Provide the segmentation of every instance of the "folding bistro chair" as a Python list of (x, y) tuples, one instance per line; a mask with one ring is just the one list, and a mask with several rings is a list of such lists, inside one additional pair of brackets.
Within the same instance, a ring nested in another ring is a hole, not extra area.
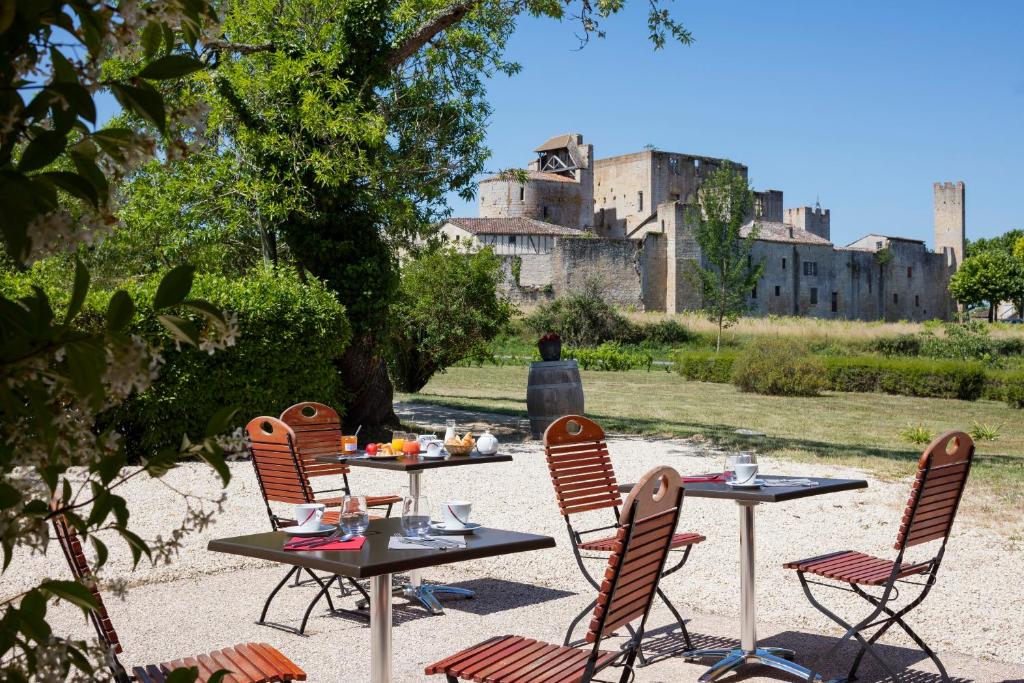
[[(321, 503), (329, 507), (340, 506), (341, 499), (317, 499), (310, 485), (295, 446), (295, 434), (287, 424), (273, 417), (257, 417), (250, 421), (246, 428), (248, 434), (251, 457), (271, 525), (274, 530), (296, 524), (295, 520), (277, 515), (271, 506), (272, 502), (288, 504)], [(336, 581), (343, 590), (342, 577), (335, 575), (328, 578), (326, 582), (309, 569), (296, 566), (292, 567), (267, 598), (258, 623), (263, 624), (272, 601), (283, 586), (293, 577), (297, 580), (304, 571), (320, 586), (320, 590), (307, 607), (298, 632), (303, 634), (311, 612), (322, 597), (326, 597), (331, 611), (343, 611), (365, 617), (363, 613), (351, 610), (339, 610), (335, 608), (328, 589)], [(339, 522), (340, 510), (327, 510), (323, 517), (323, 523), (334, 524)], [(345, 576), (348, 583), (368, 601), (368, 596), (362, 586)]]
[[(917, 475), (901, 521), (894, 548), (898, 553), (893, 561), (849, 550), (837, 552), (786, 564), (784, 568), (796, 570), (804, 591), (812, 605), (846, 630), (844, 636), (832, 646), (821, 661), (831, 661), (841, 645), (852, 637), (860, 643), (860, 648), (845, 679), (840, 680), (852, 681), (865, 654), (871, 654), (893, 681), (898, 680), (891, 668), (873, 649), (873, 645), (893, 625), (899, 625), (935, 664), (944, 682), (949, 683), (948, 674), (938, 657), (908, 625), (903, 618), (924, 600), (934, 584), (970, 469), (974, 453), (974, 442), (964, 432), (950, 431), (934, 439), (919, 459)], [(811, 592), (810, 584), (853, 592), (871, 604), (871, 613), (853, 626), (823, 606)], [(932, 558), (921, 561), (903, 562), (908, 547), (939, 540)], [(890, 606), (902, 593), (896, 583), (918, 587), (920, 592), (901, 608)], [(848, 588), (808, 578), (808, 574), (847, 584)], [(864, 632), (873, 628), (878, 629), (866, 640)], [(880, 596), (868, 591), (873, 588), (881, 589)], [(815, 680), (813, 671), (807, 680)]]
[(235, 683), (261, 683), (275, 681), (299, 681), (307, 679), (305, 672), (275, 648), (265, 643), (241, 644), (204, 654), (163, 663), (136, 667), (129, 674), (116, 656), (123, 652), (117, 634), (107, 612), (76, 533), (61, 514), (51, 519), (58, 541), (74, 577), (90, 590), (99, 608), (89, 610), (89, 618), (108, 654), (108, 662), (115, 680), (121, 683), (135, 680), (141, 683), (162, 683), (173, 670), (193, 667), (199, 670), (198, 680), (205, 683), (218, 670), (224, 669), (233, 672), (223, 680)]
[[(315, 495), (326, 493), (341, 492), (345, 495), (351, 495), (349, 481), (350, 467), (342, 463), (323, 463), (316, 460), (317, 456), (338, 454), (342, 435), (341, 421), (337, 412), (332, 408), (324, 404), (313, 402), (301, 402), (290, 407), (281, 414), (280, 419), (292, 429), (300, 462), (307, 478), (337, 475), (341, 475), (343, 483), (342, 488), (314, 491)], [(365, 496), (368, 508), (385, 508), (384, 516), (390, 516), (393, 504), (402, 502), (402, 497), (395, 495)], [(333, 506), (342, 504), (340, 498), (317, 501)]]
[[(572, 549), (580, 570), (588, 582), (596, 588), (600, 586), (587, 568), (584, 559), (603, 559), (606, 555), (584, 555), (583, 553), (611, 553), (616, 541), (616, 536), (607, 536), (585, 541), (583, 535), (618, 529), (619, 523), (582, 531), (575, 529), (571, 520), (571, 515), (588, 511), (611, 509), (617, 521), (622, 500), (605, 440), (605, 434), (598, 424), (582, 416), (570, 415), (558, 419), (547, 428), (544, 437), (545, 453), (559, 506), (566, 523)], [(695, 533), (676, 533), (671, 537), (670, 550), (680, 552), (682, 557), (661, 576), (667, 576), (677, 571), (685, 564), (694, 545), (705, 540), (705, 536)], [(694, 649), (684, 621), (669, 599), (659, 587), (658, 595), (671, 612), (680, 626), (687, 650)], [(564, 644), (569, 645), (575, 627), (593, 607), (593, 602), (573, 619), (565, 635)], [(641, 650), (640, 657), (641, 664), (647, 663)]]
[[(610, 666), (623, 667), (619, 683), (626, 683), (632, 679), (647, 617), (669, 553), (683, 498), (679, 474), (671, 467), (659, 467), (647, 472), (627, 498), (611, 541), (610, 552), (585, 640), (592, 648), (577, 648), (508, 635), (492, 638), (427, 667), (426, 675), (443, 674), (452, 683), (461, 679), (493, 683), (588, 683), (600, 671)], [(624, 625), (630, 625), (631, 638), (616, 651), (599, 649), (603, 640)]]

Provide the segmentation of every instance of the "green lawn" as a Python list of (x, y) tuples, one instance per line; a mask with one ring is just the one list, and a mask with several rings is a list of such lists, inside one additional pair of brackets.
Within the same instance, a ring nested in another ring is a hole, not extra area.
[[(815, 398), (773, 397), (742, 393), (730, 385), (691, 382), (666, 371), (596, 372), (582, 372), (587, 414), (611, 431), (683, 437), (701, 434), (719, 444), (800, 460), (833, 461), (862, 466), (884, 477), (900, 476), (911, 472), (923, 448), (901, 440), (899, 433), (909, 425), (923, 425), (934, 433), (950, 429), (969, 430), (975, 422), (1000, 426), (1001, 435), (997, 441), (979, 443), (973, 481), (996, 495), (991, 504), (1024, 503), (1024, 412), (990, 400), (973, 402), (870, 394), (831, 393)], [(497, 412), (526, 415), (527, 367), (522, 366), (454, 368), (434, 378), (419, 394), (397, 396), (402, 401), (418, 401)], [(734, 433), (740, 427), (764, 433), (765, 437), (745, 437)]]

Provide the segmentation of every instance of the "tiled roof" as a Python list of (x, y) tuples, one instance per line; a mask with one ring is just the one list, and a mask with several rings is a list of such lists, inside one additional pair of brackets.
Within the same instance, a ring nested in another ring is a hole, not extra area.
[(533, 150), (536, 153), (566, 148), (570, 147), (570, 143), (575, 143), (575, 135), (569, 134), (563, 134), (551, 138)]
[(571, 236), (583, 236), (583, 231), (525, 217), (511, 217), (509, 218), (451, 218), (446, 221), (474, 235), (485, 234)]
[[(831, 245), (831, 242), (817, 235), (789, 224), (777, 222), (756, 221), (757, 227), (757, 235), (756, 239), (764, 241), (775, 242), (796, 243), (818, 245)], [(741, 236), (749, 235), (754, 220), (741, 227)]]
[[(529, 180), (540, 180), (572, 183), (576, 182), (573, 178), (554, 173), (532, 170), (527, 170), (526, 174)], [(497, 174), (484, 179), (480, 182), (489, 182), (498, 180), (509, 181), (515, 179), (509, 174)]]

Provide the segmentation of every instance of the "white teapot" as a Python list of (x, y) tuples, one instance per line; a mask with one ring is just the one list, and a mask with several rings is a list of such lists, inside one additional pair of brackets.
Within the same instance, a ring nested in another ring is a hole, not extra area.
[(498, 440), (488, 430), (477, 439), (476, 448), (479, 453), (483, 455), (494, 455), (498, 449)]

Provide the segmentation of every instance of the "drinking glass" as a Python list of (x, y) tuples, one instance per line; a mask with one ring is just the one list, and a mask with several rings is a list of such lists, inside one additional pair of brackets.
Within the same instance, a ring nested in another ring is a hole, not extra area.
[(450, 419), (445, 422), (446, 427), (444, 439), (446, 442), (456, 437), (456, 420)]
[(403, 536), (410, 538), (422, 538), (428, 536), (430, 528), (430, 512), (432, 508), (429, 500), (426, 495), (414, 496), (406, 496), (403, 500), (401, 527)]
[(364, 496), (352, 495), (346, 495), (342, 501), (340, 517), (339, 521), (343, 531), (346, 534), (351, 534), (358, 537), (363, 535), (368, 527), (369, 517), (367, 503)]
[(408, 437), (408, 433), (401, 431), (394, 431), (392, 437), (391, 445), (396, 454), (402, 454), (402, 449)]

